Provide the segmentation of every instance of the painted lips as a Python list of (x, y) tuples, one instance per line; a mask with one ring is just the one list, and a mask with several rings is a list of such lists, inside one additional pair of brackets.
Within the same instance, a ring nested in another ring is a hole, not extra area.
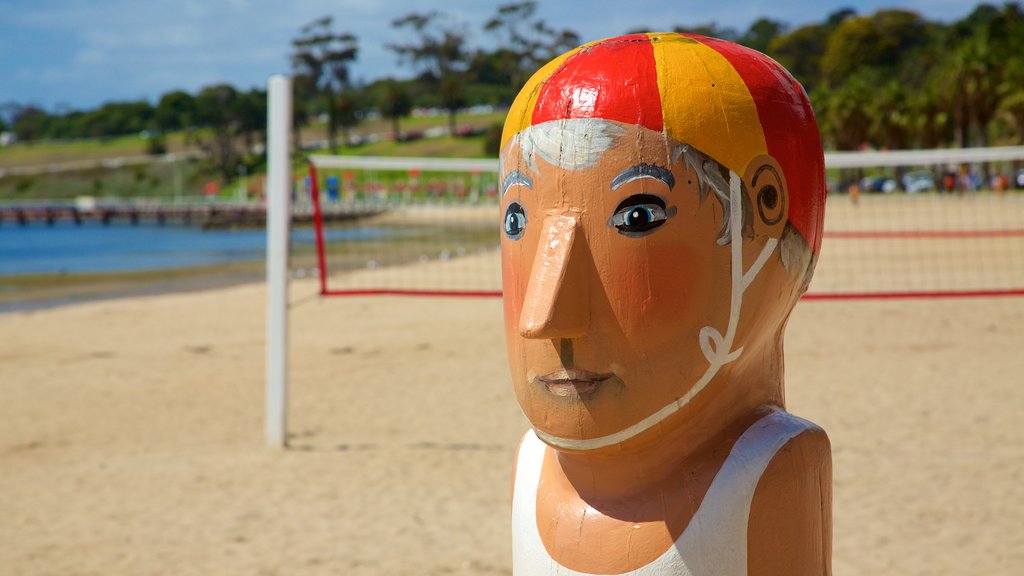
[(612, 373), (595, 373), (583, 370), (573, 369), (562, 369), (537, 377), (536, 381), (544, 385), (548, 392), (554, 395), (563, 397), (574, 396), (585, 396), (594, 392), (600, 384), (612, 376)]

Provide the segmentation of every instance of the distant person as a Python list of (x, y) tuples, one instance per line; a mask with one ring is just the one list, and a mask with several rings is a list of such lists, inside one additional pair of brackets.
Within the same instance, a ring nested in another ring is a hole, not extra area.
[(1009, 180), (1004, 172), (1000, 171), (992, 177), (992, 186), (995, 191), (1001, 195), (1006, 192), (1009, 186)]
[(965, 164), (960, 166), (960, 167), (956, 174), (956, 190), (961, 196), (970, 188), (970, 180), (968, 176), (968, 168)]
[(951, 172), (946, 172), (943, 178), (943, 186), (944, 190), (948, 193), (952, 193), (956, 188), (957, 179), (955, 173)]
[(959, 184), (958, 189), (961, 193), (974, 191), (974, 185), (973, 180), (969, 171), (965, 168), (966, 169), (962, 169), (959, 180)]

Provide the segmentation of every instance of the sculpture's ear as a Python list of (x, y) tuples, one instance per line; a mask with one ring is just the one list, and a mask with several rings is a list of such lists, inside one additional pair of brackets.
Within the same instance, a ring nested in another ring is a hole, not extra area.
[(780, 238), (788, 218), (788, 190), (782, 168), (772, 156), (760, 155), (753, 158), (748, 164), (743, 179), (752, 209), (752, 219), (756, 236), (765, 235), (776, 238)]

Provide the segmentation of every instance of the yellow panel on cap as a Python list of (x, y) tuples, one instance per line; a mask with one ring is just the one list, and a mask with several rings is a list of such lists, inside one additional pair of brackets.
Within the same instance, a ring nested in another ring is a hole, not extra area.
[(747, 163), (754, 156), (767, 153), (767, 148), (756, 106), (745, 83), (724, 56), (696, 40), (673, 33), (651, 33), (663, 111), (665, 133), (676, 140), (693, 146), (739, 174), (743, 174)]

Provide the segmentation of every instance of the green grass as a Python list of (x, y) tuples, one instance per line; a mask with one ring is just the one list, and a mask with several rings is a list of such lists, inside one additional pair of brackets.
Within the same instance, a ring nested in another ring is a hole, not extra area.
[[(447, 127), (448, 119), (447, 115), (433, 116), (407, 117), (400, 120), (400, 128), (403, 133), (413, 130), (419, 131), (438, 126)], [(458, 126), (486, 127), (498, 123), (504, 123), (506, 111), (500, 111), (489, 114), (475, 115), (460, 114), (455, 118)], [(378, 118), (363, 122), (353, 130), (354, 134), (364, 135), (376, 133), (385, 133), (390, 134), (392, 129), (390, 120)], [(320, 125), (312, 127), (317, 133), (325, 134), (324, 126)]]
[[(0, 148), (0, 168), (43, 165), (80, 160), (98, 160), (109, 158), (144, 155), (148, 153), (148, 140), (135, 135), (103, 139), (88, 139), (64, 141), (49, 141), (34, 143), (20, 143)], [(165, 141), (169, 152), (178, 152), (189, 150), (185, 145), (185, 134), (177, 133), (168, 136)]]
[(97, 159), (145, 154), (146, 141), (136, 136), (130, 136), (104, 140), (83, 140), (60, 142), (55, 141), (25, 144), (17, 144), (0, 149), (0, 167), (9, 167), (29, 165), (42, 165), (76, 160)]
[[(0, 199), (17, 201), (73, 199), (78, 196), (93, 196), (98, 198), (173, 197), (176, 192), (176, 180), (181, 186), (181, 193), (194, 195), (200, 193), (204, 182), (209, 179), (199, 162), (185, 161), (172, 164), (158, 162), (153, 164), (115, 168), (100, 167), (71, 172), (58, 172), (27, 176), (13, 176), (0, 178)], [(235, 188), (231, 186), (222, 186), (222, 193), (233, 193)]]
[(405, 142), (396, 142), (387, 140), (356, 147), (343, 147), (338, 149), (333, 153), (343, 155), (372, 156), (415, 157), (451, 157), (484, 158), (484, 136), (462, 137), (446, 137), (423, 139)]

